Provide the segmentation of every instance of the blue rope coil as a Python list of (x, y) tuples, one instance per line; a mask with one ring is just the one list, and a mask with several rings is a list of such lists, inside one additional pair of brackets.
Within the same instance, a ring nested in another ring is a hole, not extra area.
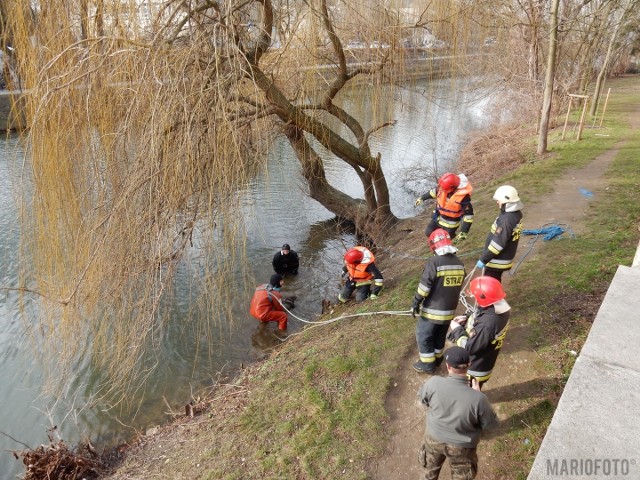
[(522, 231), (522, 234), (527, 235), (543, 235), (543, 239), (546, 241), (551, 240), (562, 235), (565, 231), (565, 229), (558, 225), (554, 225), (538, 229), (526, 229)]

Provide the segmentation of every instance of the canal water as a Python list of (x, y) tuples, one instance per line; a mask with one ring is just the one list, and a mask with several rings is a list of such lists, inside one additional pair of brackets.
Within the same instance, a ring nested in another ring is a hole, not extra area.
[[(215, 383), (219, 372), (231, 373), (242, 365), (262, 357), (275, 339), (257, 332), (256, 321), (247, 314), (253, 288), (238, 284), (233, 306), (234, 322), (220, 329), (215, 338), (206, 338), (211, 350), (201, 348), (203, 334), (179, 320), (189, 314), (197, 273), (197, 256), (191, 256), (178, 273), (175, 298), (171, 306), (172, 320), (158, 354), (158, 366), (145, 385), (145, 394), (132, 411), (115, 408), (84, 408), (97, 380), (89, 366), (79, 366), (76, 372), (82, 397), (48, 399), (42, 392), (43, 371), (52, 369), (33, 363), (33, 346), (25, 334), (25, 323), (35, 320), (20, 317), (17, 293), (6, 289), (19, 286), (18, 267), (20, 235), (20, 229), (16, 188), (23, 178), (16, 166), (22, 163), (23, 149), (18, 136), (0, 138), (0, 289), (0, 370), (0, 479), (12, 479), (23, 470), (10, 452), (47, 443), (47, 429), (56, 424), (58, 435), (70, 444), (89, 437), (95, 445), (116, 444), (165, 421), (169, 407), (179, 412), (195, 393)], [(333, 221), (332, 214), (308, 197), (295, 157), (285, 141), (279, 141), (270, 152), (268, 175), (258, 176), (242, 196), (247, 229), (246, 248), (257, 284), (267, 282), (272, 273), (271, 258), (285, 242), (300, 254), (301, 266), (298, 277), (288, 278), (283, 292), (299, 296), (294, 313), (299, 317), (310, 320), (320, 313), (323, 299), (335, 300), (339, 290), (343, 253), (356, 242), (352, 233), (341, 230)], [(443, 173), (455, 158), (470, 131), (485, 128), (492, 98), (481, 91), (453, 92), (448, 80), (416, 86), (436, 95), (437, 99), (428, 101), (425, 95), (408, 91), (396, 96), (388, 117), (398, 120), (396, 125), (377, 131), (371, 139), (372, 153), (381, 152), (392, 199), (392, 211), (402, 219), (419, 213), (413, 201), (433, 184), (428, 175), (434, 170)], [(350, 167), (338, 161), (328, 161), (327, 177), (349, 194), (362, 197), (362, 189)], [(291, 319), (289, 329), (293, 333), (303, 327), (298, 320)], [(368, 103), (358, 115), (372, 115), (373, 106)]]

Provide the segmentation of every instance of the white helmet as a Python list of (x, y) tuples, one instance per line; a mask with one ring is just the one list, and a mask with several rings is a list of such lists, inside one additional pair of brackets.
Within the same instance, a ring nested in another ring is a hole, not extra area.
[(516, 202), (520, 200), (517, 190), (513, 187), (508, 185), (503, 185), (498, 188), (493, 195), (493, 199), (497, 201), (501, 204)]

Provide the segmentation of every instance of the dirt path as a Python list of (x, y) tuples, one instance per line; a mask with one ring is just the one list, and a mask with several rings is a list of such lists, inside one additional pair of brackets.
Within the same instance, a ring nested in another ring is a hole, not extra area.
[[(394, 432), (387, 457), (380, 459), (373, 472), (376, 479), (385, 480), (400, 478), (419, 479), (423, 471), (417, 462), (417, 453), (424, 431), (425, 413), (423, 407), (418, 404), (416, 394), (420, 386), (428, 377), (412, 370), (412, 364), (418, 356), (415, 346), (398, 370), (392, 389), (386, 402), (391, 421), (387, 428)], [(594, 160), (585, 167), (569, 171), (557, 181), (551, 194), (541, 199), (523, 199), (525, 206), (523, 223), (525, 229), (537, 229), (546, 224), (567, 224), (575, 234), (580, 234), (585, 228), (584, 220), (590, 208), (590, 203), (605, 186), (602, 177), (623, 143), (620, 143)], [(504, 421), (506, 407), (521, 398), (535, 396), (540, 390), (539, 386), (543, 373), (536, 372), (537, 354), (527, 343), (527, 326), (519, 326), (510, 330), (493, 375), (484, 390), (500, 417)], [(481, 442), (479, 449), (479, 473), (477, 478), (483, 480), (496, 480), (495, 476), (490, 475), (492, 464), (500, 460), (492, 457), (490, 440)], [(531, 249), (525, 260), (540, 253), (544, 247), (541, 239), (531, 245), (530, 241), (533, 237), (522, 236), (517, 259), (521, 258), (527, 250)], [(508, 294), (508, 283), (517, 280), (517, 274), (502, 277)], [(637, 127), (640, 123), (640, 112), (635, 112), (632, 125)], [(447, 462), (439, 478), (450, 478)], [(441, 375), (446, 375), (446, 369), (442, 365), (437, 372)]]

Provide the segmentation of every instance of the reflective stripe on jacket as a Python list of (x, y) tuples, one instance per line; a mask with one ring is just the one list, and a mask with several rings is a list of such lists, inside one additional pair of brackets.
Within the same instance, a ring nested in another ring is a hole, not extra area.
[(521, 211), (515, 211), (513, 212), (501, 212), (492, 225), (491, 230), (487, 237), (485, 244), (485, 248), (480, 259), (488, 268), (492, 268), (498, 270), (508, 270), (512, 268), (517, 251), (519, 240), (522, 230), (522, 222), (523, 215)]
[(417, 291), (416, 298), (423, 297), (420, 314), (422, 318), (439, 324), (448, 324), (454, 317), (465, 276), (465, 271), (463, 263), (455, 254), (447, 254), (443, 255), (436, 255), (428, 259), (424, 268)]

